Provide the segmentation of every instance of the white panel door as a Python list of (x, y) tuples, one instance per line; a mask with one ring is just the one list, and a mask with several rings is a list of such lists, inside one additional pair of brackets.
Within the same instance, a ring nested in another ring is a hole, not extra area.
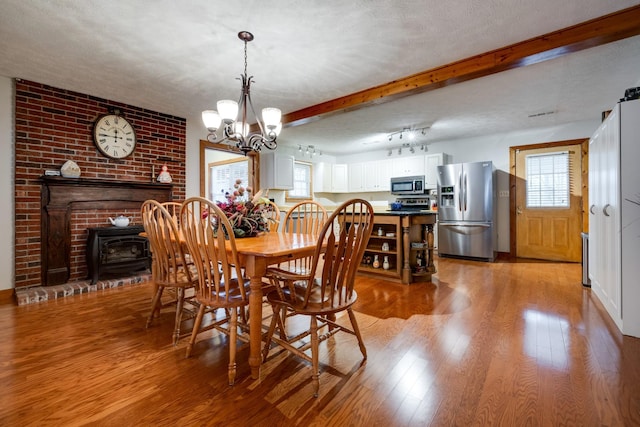
[(589, 242), (589, 273), (593, 290), (620, 329), (622, 329), (621, 294), (620, 251), (621, 240), (620, 219), (620, 159), (619, 105), (612, 111), (607, 119), (599, 128), (590, 141), (589, 148), (590, 223)]

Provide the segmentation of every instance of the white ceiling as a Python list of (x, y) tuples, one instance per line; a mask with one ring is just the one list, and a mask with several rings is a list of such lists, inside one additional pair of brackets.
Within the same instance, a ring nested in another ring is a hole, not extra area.
[[(248, 46), (248, 73), (255, 76), (252, 94), (255, 107), (276, 106), (286, 113), (557, 30), (637, 4), (637, 0), (527, 0), (464, 0), (452, 2), (437, 0), (330, 0), (307, 2), (296, 0), (247, 0), (240, 2), (213, 0), (88, 0), (80, 1), (0, 0), (0, 75), (22, 78), (199, 121), (200, 111), (214, 107), (217, 99), (239, 97), (238, 76), (243, 72), (243, 45), (236, 35), (241, 30), (251, 31), (256, 37)], [(640, 37), (635, 37), (547, 61), (390, 102), (284, 129), (278, 143), (282, 145), (312, 144), (330, 155), (389, 147), (387, 134), (408, 127), (431, 126), (425, 141), (440, 141), (598, 119), (602, 111), (611, 108), (627, 88), (640, 86)]]

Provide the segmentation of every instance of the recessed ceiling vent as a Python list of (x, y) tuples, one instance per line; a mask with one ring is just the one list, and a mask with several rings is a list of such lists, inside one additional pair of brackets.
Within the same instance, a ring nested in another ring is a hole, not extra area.
[(542, 116), (551, 115), (556, 113), (556, 111), (548, 111), (544, 112), (541, 112), (535, 113), (528, 115), (529, 118), (538, 117)]

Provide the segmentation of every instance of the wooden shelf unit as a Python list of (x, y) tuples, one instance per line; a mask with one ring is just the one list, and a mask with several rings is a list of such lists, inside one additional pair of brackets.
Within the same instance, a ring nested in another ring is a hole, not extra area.
[[(376, 276), (385, 280), (389, 280), (407, 284), (418, 282), (426, 282), (431, 281), (432, 276), (436, 271), (433, 261), (433, 229), (435, 222), (435, 215), (429, 214), (415, 214), (401, 215), (375, 214), (374, 219), (374, 228), (358, 272), (368, 276)], [(416, 272), (416, 256), (418, 251), (424, 251), (425, 271)], [(411, 248), (411, 242), (427, 243), (424, 248)], [(385, 256), (388, 257), (390, 266), (388, 270), (383, 269), (382, 265)], [(379, 257), (380, 267), (375, 269), (372, 265), (375, 255)], [(389, 251), (383, 251), (382, 246), (386, 242), (389, 246)], [(387, 233), (394, 233), (394, 236), (387, 236)], [(381, 228), (383, 235), (378, 235)]]

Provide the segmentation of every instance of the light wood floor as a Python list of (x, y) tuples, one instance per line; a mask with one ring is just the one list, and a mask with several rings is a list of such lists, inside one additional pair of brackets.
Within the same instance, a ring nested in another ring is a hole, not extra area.
[(171, 346), (172, 313), (168, 310), (150, 330), (144, 327), (150, 303), (150, 285), (120, 288), (29, 306), (0, 305), (0, 426), (54, 425), (161, 426), (175, 425), (330, 426), (449, 426), (493, 425), (510, 426), (640, 426), (640, 340), (620, 335), (590, 291), (580, 285), (580, 265), (520, 261), (488, 263), (437, 259), (438, 274), (433, 283), (408, 286), (362, 278), (358, 279), (359, 300), (355, 308), (370, 358), (363, 364), (355, 338), (342, 333), (322, 344), (320, 397), (313, 399), (307, 363), (273, 350), (258, 382), (250, 379), (247, 361), (248, 347), (240, 351), (236, 386), (227, 386), (227, 340), (216, 333), (197, 342), (191, 359), (184, 359), (186, 340)]

